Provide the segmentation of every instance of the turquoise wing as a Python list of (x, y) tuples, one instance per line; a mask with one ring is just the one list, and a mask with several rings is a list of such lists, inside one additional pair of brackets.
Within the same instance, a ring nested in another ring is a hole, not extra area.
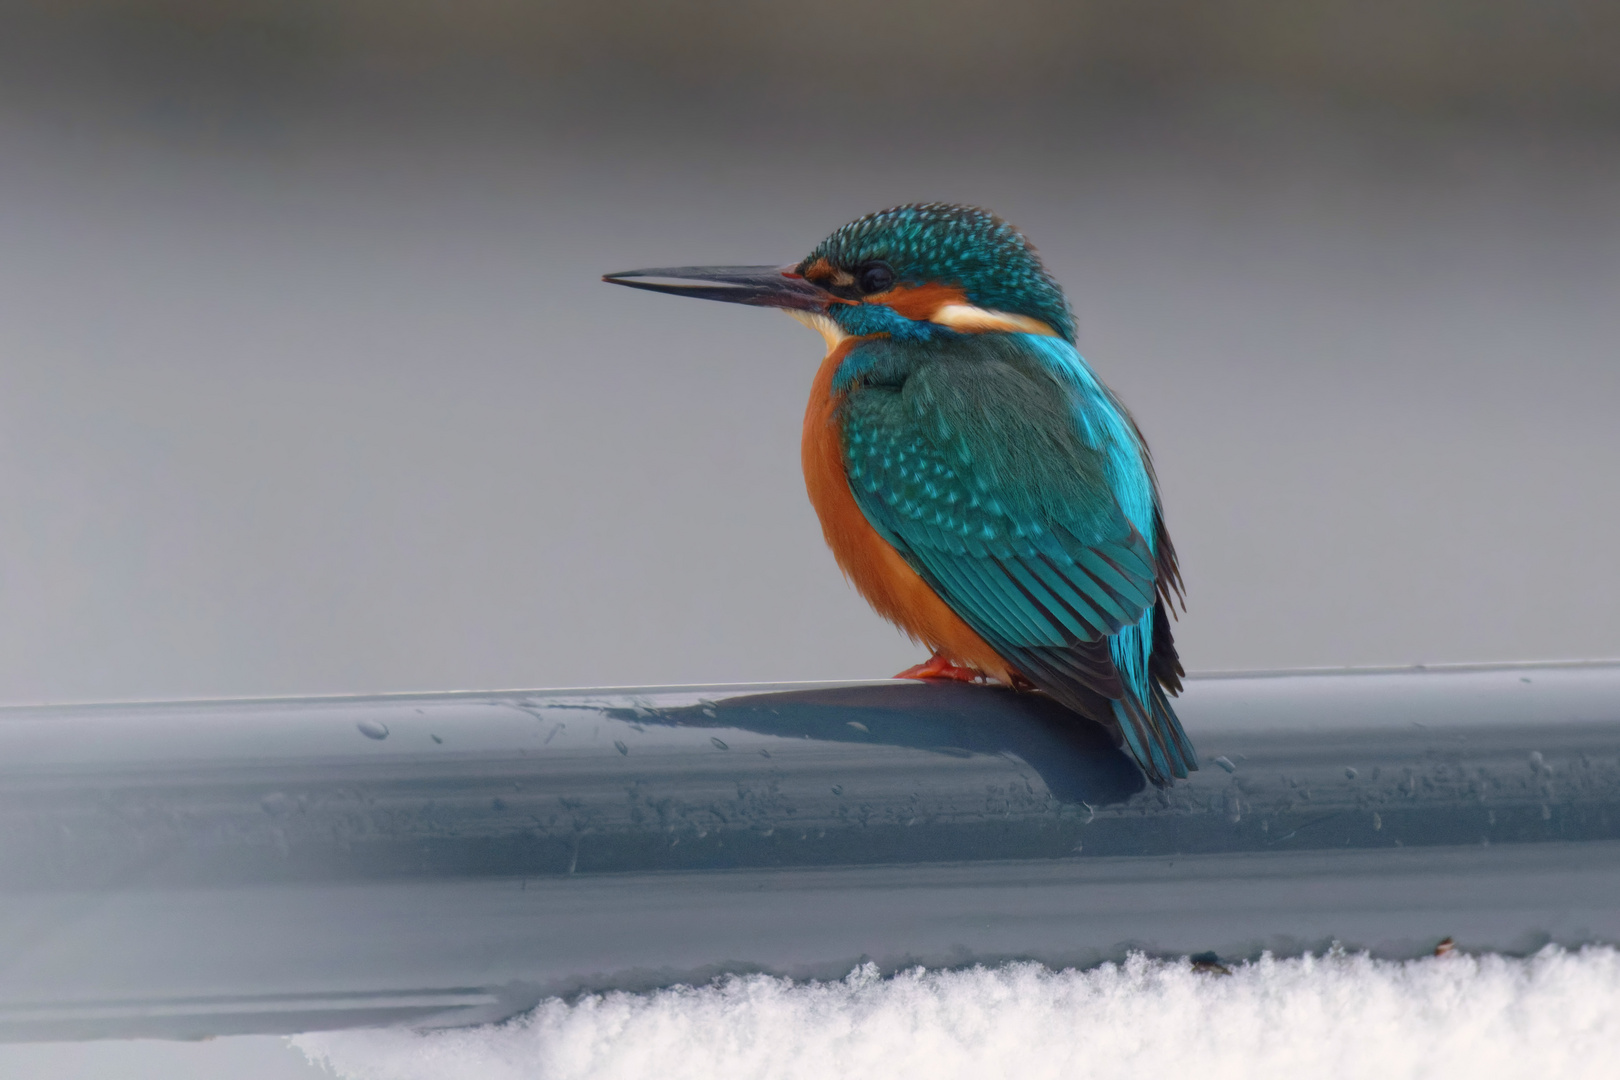
[(1084, 404), (1034, 356), (990, 334), (906, 368), (903, 376), (852, 384), (841, 414), (845, 462), (853, 495), (869, 522), (970, 626), (1031, 683), (1081, 713), (1115, 729), (1151, 779), (1161, 784), (1197, 765), (1158, 679), (1123, 678), (1109, 640), (1125, 632), (1168, 638), (1168, 627), (1154, 634), (1149, 612), (1163, 616), (1156, 552), (1127, 515), (1112, 487), (1107, 448), (1093, 444), (1075, 413)]

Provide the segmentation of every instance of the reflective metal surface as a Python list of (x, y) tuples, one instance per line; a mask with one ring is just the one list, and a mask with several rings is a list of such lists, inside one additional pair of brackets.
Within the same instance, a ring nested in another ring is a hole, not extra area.
[(988, 688), (914, 683), (471, 694), (0, 710), (0, 1039), (183, 1036), (396, 1022), (466, 1023), (512, 1015), (550, 994), (688, 981), (738, 969), (835, 978), (866, 957), (888, 968), (1030, 958), (1089, 964), (1139, 948), (1159, 953), (1297, 951), (1338, 942), (1392, 956), (1417, 955), (1449, 935), (1462, 947), (1526, 951), (1547, 942), (1620, 941), (1620, 664), (1193, 679), (1178, 708), (1201, 754), (1201, 772), (1163, 792), (1148, 785), (1104, 733), (1037, 699)]

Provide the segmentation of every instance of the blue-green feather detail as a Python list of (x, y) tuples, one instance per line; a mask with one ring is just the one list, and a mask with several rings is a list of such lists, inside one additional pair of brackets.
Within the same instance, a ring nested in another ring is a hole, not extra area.
[[(1049, 337), (1023, 335), (1028, 344), (1057, 378), (1072, 388), (1076, 397), (1075, 418), (1088, 444), (1105, 450), (1109, 485), (1125, 515), (1147, 539), (1151, 552), (1156, 542), (1155, 517), (1158, 509), (1154, 487), (1136, 429), (1125, 410), (1069, 342)], [(1149, 697), (1148, 665), (1152, 646), (1154, 610), (1149, 604), (1136, 624), (1117, 635), (1111, 644), (1113, 656), (1128, 686), (1145, 702)]]
[(835, 375), (834, 386), (846, 394), (840, 417), (846, 468), (852, 493), (867, 520), (976, 632), (1031, 681), (1099, 720), (1116, 722), (1128, 748), (1152, 779), (1161, 781), (1193, 767), (1190, 748), (1149, 669), (1158, 585), (1156, 574), (1157, 502), (1143, 450), (1129, 417), (1065, 340), (1037, 335), (938, 333), (904, 339), (880, 338), (853, 349)]

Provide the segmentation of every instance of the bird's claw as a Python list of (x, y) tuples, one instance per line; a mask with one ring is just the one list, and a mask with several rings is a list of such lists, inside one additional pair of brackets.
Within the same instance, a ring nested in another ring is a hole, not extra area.
[(892, 677), (898, 678), (922, 680), (941, 679), (965, 682), (976, 682), (984, 677), (976, 670), (958, 665), (942, 654), (936, 652), (929, 660), (906, 669)]

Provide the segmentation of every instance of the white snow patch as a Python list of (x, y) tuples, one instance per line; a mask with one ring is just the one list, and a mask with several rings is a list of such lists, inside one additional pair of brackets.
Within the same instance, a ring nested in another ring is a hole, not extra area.
[(1354, 1078), (1610, 1078), (1620, 1075), (1620, 952), (1606, 946), (1570, 951), (1550, 947), (1527, 959), (1456, 954), (1400, 963), (1341, 953), (1237, 965), (1230, 976), (1195, 973), (1187, 961), (1155, 961), (1140, 956), (1088, 970), (1054, 971), (1031, 962), (959, 971), (907, 971), (884, 979), (868, 964), (837, 983), (799, 983), (767, 976), (731, 977), (703, 987), (678, 987), (649, 994), (613, 993), (546, 1002), (525, 1017), (498, 1026), (425, 1032), (387, 1029), (303, 1035), (294, 1044), (348, 1080), (728, 1080), (732, 1078), (932, 1080), (1079, 1080), (1192, 1076), (1200, 1080), (1265, 1077)]

